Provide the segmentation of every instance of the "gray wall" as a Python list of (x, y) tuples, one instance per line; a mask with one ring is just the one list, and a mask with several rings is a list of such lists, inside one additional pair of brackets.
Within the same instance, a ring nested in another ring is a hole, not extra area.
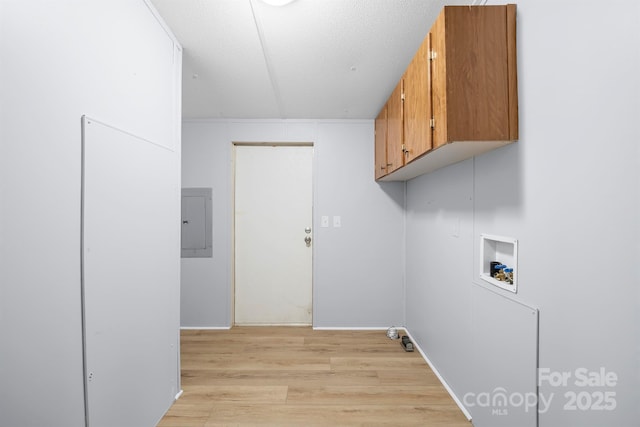
[[(179, 87), (180, 57), (174, 55), (172, 38), (157, 21), (144, 1), (112, 0), (53, 2), (45, 0), (2, 0), (0, 6), (0, 369), (0, 426), (84, 426), (83, 361), (80, 269), (81, 117), (85, 114), (172, 149), (177, 163), (180, 157)], [(175, 380), (177, 367), (170, 367), (168, 374)], [(140, 307), (140, 317), (144, 317), (146, 308)]]
[[(555, 397), (549, 409), (539, 415), (539, 426), (634, 426), (638, 421), (640, 293), (638, 271), (640, 231), (640, 169), (639, 165), (640, 73), (640, 6), (634, 1), (616, 1), (605, 4), (575, 1), (522, 0), (518, 3), (518, 60), (520, 107), (520, 140), (515, 144), (407, 182), (407, 327), (460, 399), (469, 391), (483, 389), (472, 369), (477, 352), (473, 347), (471, 308), (473, 286), (484, 286), (479, 279), (479, 234), (484, 233), (516, 237), (519, 242), (519, 287), (517, 295), (494, 288), (498, 292), (539, 309), (539, 367), (572, 374), (566, 387), (554, 387), (543, 379), (539, 393)], [(568, 393), (615, 392), (615, 410), (565, 410)], [(599, 371), (601, 367), (618, 375), (615, 387), (588, 387), (576, 385), (576, 368)], [(519, 375), (510, 361), (500, 359), (504, 371)], [(460, 219), (460, 237), (452, 237), (451, 226)]]
[[(188, 121), (183, 124), (183, 187), (213, 187), (213, 258), (182, 259), (182, 298), (181, 323), (183, 327), (229, 327), (232, 323), (232, 166), (232, 142), (292, 142), (314, 142), (314, 220), (313, 323), (315, 327), (383, 327), (404, 323), (402, 255), (403, 229), (404, 183), (377, 184), (373, 179), (373, 121), (348, 121), (212, 120), (208, 121)], [(320, 228), (321, 215), (341, 215), (342, 228)]]

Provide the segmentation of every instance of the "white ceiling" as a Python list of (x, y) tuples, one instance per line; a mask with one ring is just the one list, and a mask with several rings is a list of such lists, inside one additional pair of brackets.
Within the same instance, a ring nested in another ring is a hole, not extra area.
[(297, 0), (283, 7), (270, 6), (259, 0), (150, 0), (183, 46), (183, 118), (241, 118), (370, 119), (375, 117), (398, 81), (444, 4), (470, 4), (470, 1), (423, 0)]

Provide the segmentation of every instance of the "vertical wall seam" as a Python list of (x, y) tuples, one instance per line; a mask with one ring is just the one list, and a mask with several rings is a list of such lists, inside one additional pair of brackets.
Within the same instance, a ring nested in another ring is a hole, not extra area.
[(402, 271), (402, 321), (406, 329), (407, 326), (407, 254), (407, 209), (408, 205), (407, 200), (407, 181), (403, 181), (403, 222), (402, 245), (402, 254), (401, 252), (402, 261), (401, 265)]
[(85, 427), (89, 427), (88, 394), (87, 369), (86, 329), (85, 296), (84, 288), (85, 288), (84, 240), (85, 218), (84, 212), (85, 210), (85, 166), (86, 116), (81, 116), (81, 157), (80, 161), (81, 165), (80, 188), (80, 279), (81, 333), (82, 355), (82, 362), (84, 401), (83, 409), (84, 413)]

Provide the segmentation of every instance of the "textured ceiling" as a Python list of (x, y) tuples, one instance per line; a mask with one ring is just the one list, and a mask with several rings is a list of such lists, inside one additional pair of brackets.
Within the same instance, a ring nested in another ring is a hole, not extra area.
[(304, 118), (309, 119), (374, 118), (393, 89), (444, 4), (472, 4), (468, 1), (422, 0), (297, 0), (284, 7), (269, 6), (261, 0), (150, 0), (183, 46), (183, 118)]

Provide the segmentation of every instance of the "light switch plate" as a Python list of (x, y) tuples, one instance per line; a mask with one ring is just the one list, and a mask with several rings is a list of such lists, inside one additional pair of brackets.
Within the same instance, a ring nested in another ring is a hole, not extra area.
[(333, 227), (337, 228), (341, 227), (341, 217), (339, 216), (333, 216)]

